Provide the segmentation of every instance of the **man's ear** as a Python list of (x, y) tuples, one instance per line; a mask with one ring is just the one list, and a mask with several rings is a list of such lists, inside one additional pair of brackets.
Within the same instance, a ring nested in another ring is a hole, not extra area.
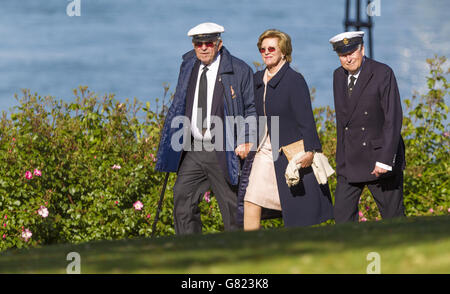
[(220, 39), (218, 46), (218, 50), (220, 50), (221, 49), (223, 45), (223, 41), (221, 40)]
[(361, 52), (364, 57), (365, 55), (365, 48), (363, 43), (361, 46)]

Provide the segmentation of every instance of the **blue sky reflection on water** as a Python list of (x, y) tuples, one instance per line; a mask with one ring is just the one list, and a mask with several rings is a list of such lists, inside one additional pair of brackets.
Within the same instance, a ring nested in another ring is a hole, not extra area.
[[(21, 95), (21, 88), (28, 88), (42, 96), (49, 95), (68, 101), (73, 101), (72, 89), (80, 85), (86, 85), (101, 96), (106, 93), (115, 93), (119, 100), (136, 97), (142, 101), (150, 101), (154, 106), (154, 98), (164, 95), (163, 83), (168, 82), (173, 93), (176, 82), (182, 54), (193, 48), (186, 32), (200, 22), (211, 21), (224, 25), (226, 31), (223, 35), (224, 44), (232, 53), (252, 66), (254, 61), (261, 61), (256, 46), (257, 38), (265, 29), (276, 28), (286, 32), (292, 37), (294, 52), (292, 66), (303, 74), (309, 86), (317, 88), (314, 106), (333, 105), (332, 72), (340, 63), (327, 40), (343, 30), (344, 8), (345, 0), (303, 1), (244, 0), (238, 1), (201, 0), (191, 1), (157, 0), (148, 1), (130, 0), (81, 0), (81, 16), (68, 17), (65, 8), (71, 2), (62, 0), (35, 1), (31, 0), (2, 0), (0, 7), (0, 36), (2, 40), (0, 47), (0, 110), (7, 110), (15, 104), (14, 93)], [(437, 54), (450, 57), (450, 22), (447, 15), (450, 7), (450, 2), (445, 0), (421, 1), (398, 0), (394, 1), (380, 0), (381, 5), (380, 16), (374, 17), (374, 59), (392, 66), (397, 78), (402, 99), (410, 97), (414, 90), (424, 93), (426, 89), (425, 77), (429, 69), (424, 60)]]

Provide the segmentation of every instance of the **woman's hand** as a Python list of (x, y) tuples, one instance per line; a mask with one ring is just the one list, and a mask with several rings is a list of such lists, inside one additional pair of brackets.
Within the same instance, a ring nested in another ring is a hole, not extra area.
[(241, 158), (241, 159), (245, 159), (250, 151), (253, 145), (253, 143), (246, 143), (239, 145), (235, 150), (235, 154)]
[(300, 159), (298, 159), (296, 163), (299, 164), (301, 164), (301, 168), (306, 168), (310, 166), (311, 166), (312, 163), (314, 158), (314, 153), (309, 151), (310, 152), (306, 152)]

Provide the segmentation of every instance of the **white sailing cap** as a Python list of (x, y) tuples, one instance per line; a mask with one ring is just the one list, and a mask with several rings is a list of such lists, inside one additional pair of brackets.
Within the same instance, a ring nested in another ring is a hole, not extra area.
[(202, 23), (190, 29), (187, 35), (191, 38), (192, 36), (194, 41), (203, 41), (214, 40), (220, 37), (220, 34), (224, 32), (224, 27), (219, 25), (215, 23), (208, 22), (206, 23)]

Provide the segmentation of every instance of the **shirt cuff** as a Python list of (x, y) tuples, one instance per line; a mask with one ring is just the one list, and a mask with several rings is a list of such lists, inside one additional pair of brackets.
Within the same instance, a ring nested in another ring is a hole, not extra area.
[(389, 171), (392, 171), (392, 166), (387, 165), (379, 162), (376, 162), (376, 166), (380, 167), (381, 168), (385, 169)]

